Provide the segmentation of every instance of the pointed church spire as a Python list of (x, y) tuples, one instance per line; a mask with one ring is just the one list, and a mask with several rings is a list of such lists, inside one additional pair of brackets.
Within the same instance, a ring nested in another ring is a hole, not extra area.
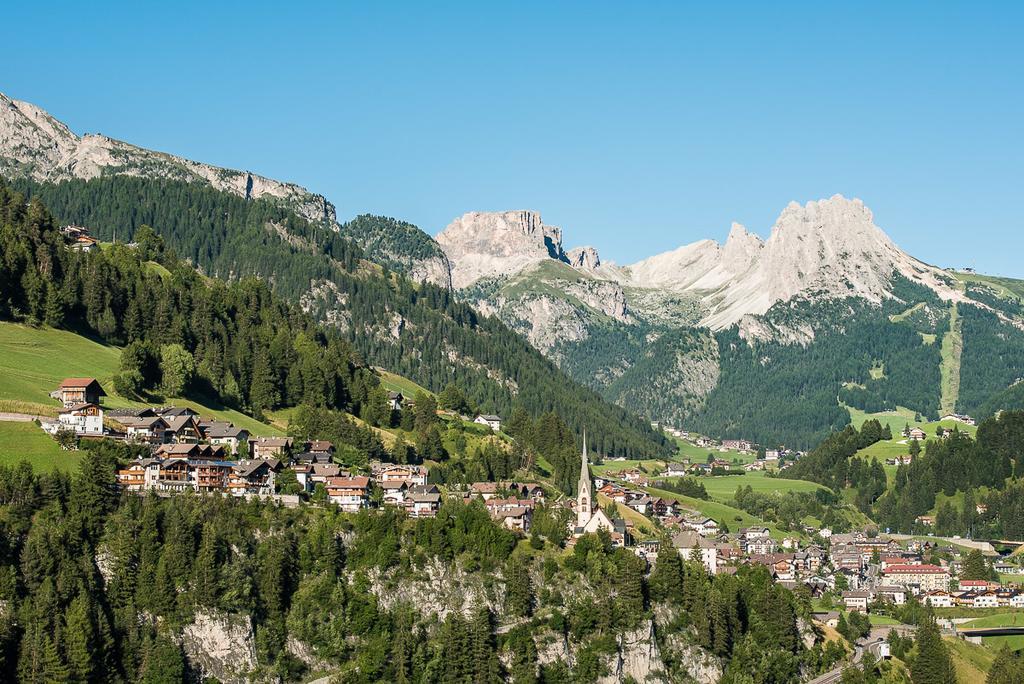
[(581, 469), (581, 480), (585, 478), (589, 479), (588, 457), (586, 435), (586, 430), (584, 427), (583, 434), (582, 448)]
[(596, 503), (593, 496), (591, 479), (589, 469), (586, 441), (586, 433), (584, 428), (583, 437), (583, 445), (581, 459), (581, 469), (578, 483), (577, 502), (576, 513), (577, 511), (577, 527), (583, 528), (591, 518), (596, 507)]

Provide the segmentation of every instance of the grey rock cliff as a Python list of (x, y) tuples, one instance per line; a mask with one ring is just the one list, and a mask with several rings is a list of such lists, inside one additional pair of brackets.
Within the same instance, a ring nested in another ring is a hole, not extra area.
[(0, 174), (13, 177), (25, 176), (37, 181), (56, 182), (71, 179), (90, 179), (108, 175), (126, 175), (172, 179), (207, 184), (216, 189), (248, 198), (267, 198), (286, 205), (308, 220), (336, 225), (335, 207), (323, 197), (295, 184), (278, 181), (247, 172), (221, 168), (189, 160), (166, 153), (152, 151), (98, 134), (76, 135), (69, 127), (35, 105), (12, 99), (0, 93)]
[(587, 270), (593, 270), (599, 267), (601, 263), (597, 250), (593, 247), (587, 246), (572, 249), (567, 252), (566, 256), (568, 264), (575, 268)]
[(565, 261), (560, 228), (543, 224), (539, 213), (534, 211), (508, 211), (504, 212), (470, 212), (454, 220), (435, 238), (450, 259), (452, 285), (456, 288), (464, 288), (483, 278), (512, 275), (521, 271), (524, 267), (549, 259)]

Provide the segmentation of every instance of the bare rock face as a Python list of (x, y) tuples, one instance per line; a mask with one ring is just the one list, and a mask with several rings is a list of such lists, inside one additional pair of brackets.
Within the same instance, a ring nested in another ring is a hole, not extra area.
[(613, 656), (609, 674), (597, 680), (601, 684), (621, 684), (625, 682), (666, 682), (665, 666), (656, 641), (652, 621), (646, 620), (635, 630), (621, 635), (618, 639), (618, 652)]
[(547, 296), (536, 296), (514, 301), (500, 298), (492, 304), (486, 301), (478, 302), (477, 307), (481, 313), (498, 316), (515, 331), (526, 337), (533, 346), (545, 354), (551, 354), (560, 343), (581, 341), (588, 336), (586, 321), (584, 313), (565, 299)]
[(812, 293), (817, 299), (855, 297), (877, 302), (890, 296), (891, 275), (898, 273), (935, 291), (947, 300), (958, 296), (940, 270), (925, 264), (902, 252), (874, 222), (872, 212), (859, 200), (836, 196), (801, 206), (793, 201), (781, 212), (766, 243), (735, 223), (724, 246), (706, 240), (643, 260), (624, 270), (633, 286), (703, 293), (709, 311), (700, 323), (714, 329), (728, 328), (748, 315), (762, 315), (776, 302), (788, 300), (801, 293)]
[(382, 572), (374, 568), (369, 574), (371, 591), (377, 598), (382, 609), (392, 610), (399, 605), (417, 606), (426, 614), (436, 615), (439, 621), (451, 614), (459, 614), (468, 619), (478, 607), (486, 605), (498, 616), (502, 615), (504, 606), (498, 595), (489, 595), (486, 588), (478, 578), (467, 573), (456, 564), (447, 564), (435, 558), (429, 560), (416, 580), (395, 580), (393, 572)]
[(37, 106), (0, 95), (0, 173), (11, 176), (26, 176), (36, 181), (57, 182), (70, 179), (89, 179), (110, 175), (126, 175), (170, 179), (207, 184), (217, 190), (229, 192), (247, 198), (268, 198), (286, 205), (308, 220), (336, 225), (335, 207), (323, 197), (294, 184), (281, 182), (246, 172), (221, 168), (142, 148), (98, 134), (89, 134), (79, 137), (65, 125)]
[(565, 284), (565, 291), (586, 305), (599, 312), (622, 323), (630, 323), (634, 322), (628, 308), (625, 294), (621, 286), (617, 283), (601, 280), (580, 280)]
[(452, 288), (450, 263), (446, 256), (440, 256), (421, 260), (411, 265), (407, 273), (408, 277), (415, 282), (421, 282), (425, 281), (448, 289)]
[(225, 683), (248, 682), (248, 674), (256, 668), (257, 664), (252, 624), (249, 615), (231, 615), (197, 612), (193, 622), (182, 629), (182, 645), (191, 668), (199, 672), (202, 678), (211, 677)]
[(601, 266), (601, 262), (597, 251), (594, 247), (588, 246), (571, 249), (566, 254), (567, 262), (574, 268), (586, 270), (594, 270)]
[(436, 238), (451, 262), (451, 285), (458, 289), (471, 285), (482, 278), (513, 275), (529, 265), (549, 259), (565, 260), (560, 228), (543, 224), (540, 214), (534, 211), (509, 211), (505, 212), (470, 212), (454, 220)]

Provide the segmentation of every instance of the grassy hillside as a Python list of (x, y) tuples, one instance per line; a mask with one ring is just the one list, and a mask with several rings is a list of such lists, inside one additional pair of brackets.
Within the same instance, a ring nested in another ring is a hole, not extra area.
[(950, 330), (942, 337), (940, 370), (941, 376), (941, 388), (940, 411), (942, 415), (954, 412), (956, 407), (959, 395), (961, 362), (963, 347), (962, 328), (956, 301), (950, 307)]
[(795, 492), (812, 492), (826, 488), (819, 484), (803, 480), (796, 480), (768, 477), (762, 472), (750, 472), (742, 475), (709, 477), (704, 477), (700, 480), (711, 497), (720, 501), (731, 501), (736, 488), (749, 486), (756, 492), (788, 493)]
[(978, 283), (986, 285), (995, 290), (998, 295), (1003, 298), (1011, 298), (1024, 299), (1024, 280), (1002, 277), (977, 274), (956, 273), (954, 274), (957, 279), (966, 284)]
[[(112, 379), (118, 369), (120, 350), (68, 331), (42, 327), (38, 328), (0, 321), (0, 401), (15, 401), (30, 404), (19, 407), (29, 413), (35, 404), (41, 409), (38, 413), (53, 413), (58, 404), (48, 396), (65, 377), (96, 377), (108, 394), (102, 403), (107, 407), (141, 407), (149, 404), (120, 397), (114, 393)], [(162, 403), (193, 408), (202, 415), (230, 421), (237, 426), (245, 428), (255, 435), (277, 435), (283, 432), (277, 427), (262, 423), (238, 411), (198, 397), (166, 397)]]
[(414, 397), (416, 393), (421, 392), (430, 395), (434, 394), (408, 378), (392, 373), (382, 368), (373, 369), (378, 373), (381, 383), (387, 390), (398, 392), (409, 398)]
[(34, 422), (22, 422), (0, 421), (0, 465), (14, 465), (23, 460), (29, 461), (35, 469), (44, 471), (53, 469), (72, 470), (76, 468), (81, 457), (80, 452), (71, 452), (62, 450), (51, 436), (42, 431)]
[(958, 638), (945, 637), (944, 640), (949, 650), (956, 668), (958, 684), (983, 684), (986, 680), (988, 671), (995, 657), (995, 651), (986, 646), (979, 646)]

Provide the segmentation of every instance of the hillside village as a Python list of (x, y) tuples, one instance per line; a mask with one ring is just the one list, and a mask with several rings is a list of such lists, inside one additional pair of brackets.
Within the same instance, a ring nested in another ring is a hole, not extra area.
[[(271, 500), (285, 506), (332, 505), (347, 513), (382, 507), (400, 508), (411, 518), (435, 517), (445, 498), (481, 502), (494, 521), (523, 536), (530, 536), (536, 507), (551, 506), (565, 510), (567, 547), (585, 534), (606, 534), (612, 545), (628, 549), (652, 566), (664, 539), (684, 558), (698, 560), (710, 575), (733, 574), (743, 565), (765, 566), (776, 583), (789, 589), (806, 591), (817, 601), (849, 611), (885, 613), (912, 600), (937, 608), (1024, 608), (1024, 590), (985, 579), (962, 576), (969, 547), (921, 538), (898, 539), (872, 530), (839, 533), (809, 525), (795, 533), (780, 536), (764, 526), (744, 527), (730, 533), (722, 523), (667, 496), (654, 495), (647, 491), (661, 479), (729, 473), (736, 463), (709, 455), (707, 462), (667, 461), (660, 473), (648, 473), (637, 468), (605, 469), (603, 474), (592, 475), (585, 437), (575, 497), (567, 497), (539, 481), (476, 481), (463, 486), (432, 483), (428, 466), (373, 461), (357, 471), (335, 462), (335, 446), (324, 440), (299, 441), (291, 437), (255, 435), (226, 421), (205, 418), (193, 409), (176, 407), (103, 408), (104, 389), (95, 378), (66, 378), (50, 395), (61, 404), (56, 420), (41, 420), (40, 427), (70, 449), (77, 440), (113, 439), (142, 448), (147, 452), (117, 471), (117, 482), (123, 491), (171, 496), (183, 492)], [(759, 449), (747, 440), (715, 441), (682, 433), (678, 436), (700, 448), (752, 455)], [(785, 459), (796, 460), (803, 454), (781, 450), (760, 450), (761, 457), (742, 465), (745, 472), (786, 467)], [(503, 422), (497, 415), (478, 415), (473, 422), (499, 434)], [(392, 410), (408, 409), (410, 402), (401, 393), (390, 391), (387, 399)], [(994, 566), (1001, 575), (1024, 576), (1022, 566), (1002, 561)], [(620, 516), (618, 506), (633, 511), (649, 524), (641, 534), (634, 519)], [(927, 439), (923, 430), (907, 428), (902, 436), (911, 441)], [(989, 544), (965, 542), (973, 551), (996, 555)], [(838, 612), (823, 610), (817, 617), (834, 627)], [(963, 424), (974, 424), (968, 416), (949, 416)], [(917, 521), (926, 527), (934, 523), (926, 515)]]

